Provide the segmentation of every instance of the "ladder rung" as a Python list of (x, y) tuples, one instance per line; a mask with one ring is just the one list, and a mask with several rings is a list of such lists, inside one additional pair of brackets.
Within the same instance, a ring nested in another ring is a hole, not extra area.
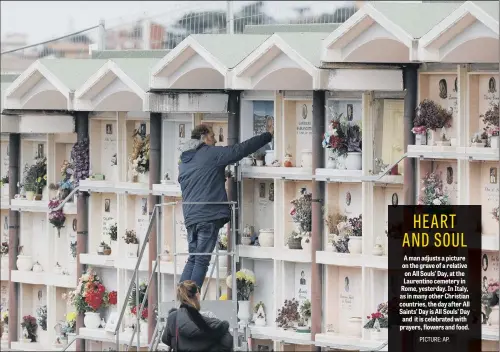
[(208, 253), (173, 253), (174, 256), (188, 256), (192, 255), (197, 256), (208, 256), (206, 255), (213, 256), (211, 255), (220, 256), (233, 256), (237, 254), (234, 252), (229, 252), (224, 254)]

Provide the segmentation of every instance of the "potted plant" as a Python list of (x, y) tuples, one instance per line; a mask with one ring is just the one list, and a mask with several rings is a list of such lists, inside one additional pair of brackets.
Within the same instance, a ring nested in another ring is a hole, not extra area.
[(125, 235), (123, 238), (127, 246), (127, 256), (130, 258), (136, 258), (138, 254), (139, 244), (139, 243), (135, 230), (126, 230)]
[(434, 132), (438, 129), (445, 127), (450, 127), (453, 115), (452, 111), (444, 109), (439, 105), (433, 101), (429, 99), (424, 99), (419, 105), (416, 110), (416, 116), (414, 120), (414, 127), (426, 128), (428, 135), (427, 145), (433, 145), (440, 138)]
[(135, 130), (133, 134), (133, 142), (132, 153), (130, 154), (129, 161), (131, 165), (131, 169), (132, 175), (134, 182), (145, 183), (149, 183), (149, 161), (150, 139), (149, 135), (146, 136), (139, 131), (140, 130)]
[(75, 187), (79, 185), (79, 181), (89, 178), (90, 159), (89, 152), (89, 139), (85, 138), (80, 141), (76, 142), (73, 146), (71, 152), (71, 159), (74, 166), (74, 173), (73, 178)]
[(36, 168), (30, 167), (27, 163), (24, 168), (23, 175), (23, 180), (21, 185), (24, 191), (27, 200), (31, 201), (34, 199), (36, 188), (36, 183), (37, 175)]
[(1, 186), (2, 197), (8, 198), (9, 196), (9, 176), (8, 174), (2, 177), (0, 182)]
[(36, 311), (37, 317), (37, 321), (38, 325), (43, 331), (47, 331), (47, 306), (45, 305), (38, 307)]
[(299, 305), (298, 301), (294, 298), (290, 300), (285, 300), (284, 304), (281, 309), (278, 310), (278, 314), (275, 321), (280, 328), (287, 329), (294, 328), (298, 324), (300, 317), (298, 309), (299, 309)]
[(56, 209), (61, 203), (61, 201), (56, 199), (52, 199), (54, 200), (50, 200), (48, 206), (51, 211), (50, 210), (49, 217), (49, 221), (57, 230), (58, 237), (60, 237), (60, 231), (64, 226), (66, 218), (64, 213), (62, 209), (57, 210), (53, 210)]
[(287, 245), (289, 249), (302, 249), (302, 244), (301, 246), (302, 238), (302, 234), (296, 231), (292, 231), (292, 233), (288, 236), (286, 244)]
[(311, 303), (307, 298), (300, 306), (299, 310), (300, 314), (300, 320), (298, 325), (297, 332), (304, 333), (308, 333), (312, 330), (310, 329), (311, 321), (310, 322), (311, 315)]
[(23, 316), (21, 324), (24, 341), (29, 343), (32, 342), (36, 342), (37, 338), (37, 329), (38, 325), (37, 325), (35, 317), (34, 317), (30, 315), (25, 315), (27, 316)]
[(298, 225), (298, 230), (301, 232), (311, 232), (312, 220), (312, 194), (307, 192), (306, 188), (302, 188), (300, 191), (300, 197), (292, 200), (291, 202), (292, 206), (290, 213), (294, 222)]
[(255, 305), (254, 310), (254, 315), (253, 320), (256, 326), (266, 326), (266, 322), (265, 307), (264, 302), (260, 301)]
[(0, 263), (2, 268), (8, 268), (9, 266), (9, 258), (8, 254), (9, 250), (9, 246), (7, 241), (2, 241), (0, 249), (1, 257), (1, 263)]
[(24, 255), (23, 248), (23, 246), (19, 246), (18, 251), (19, 255), (18, 253), (16, 264), (18, 270), (23, 271), (31, 271), (33, 267), (32, 257), (28, 255)]
[[(34, 200), (41, 200), (45, 188), (47, 184), (47, 160), (44, 156), (43, 158), (36, 158), (34, 164), (30, 166), (27, 166), (28, 170), (28, 177), (30, 182), (29, 183), (33, 189), (34, 195)], [(26, 172), (26, 166), (25, 169)]]
[[(250, 303), (250, 299), (255, 287), (256, 279), (255, 274), (250, 270), (246, 269), (242, 269), (236, 273), (237, 296), (238, 304), (238, 318), (242, 324), (247, 324), (251, 317), (250, 311), (251, 309)], [(227, 276), (226, 283), (228, 288), (232, 289), (232, 274)]]
[(348, 244), (349, 253), (354, 254), (362, 254), (362, 215), (358, 215), (360, 216), (348, 219), (348, 221), (352, 230), (349, 235), (349, 239)]
[(471, 147), (479, 148), (483, 148), (485, 145), (481, 139), (480, 134), (478, 133), (476, 133), (471, 140)]
[(253, 153), (253, 157), (255, 161), (256, 166), (264, 166), (265, 153), (261, 151), (256, 151), (258, 152)]
[(252, 238), (254, 234), (254, 227), (249, 225), (246, 225), (243, 230), (242, 234), (241, 235), (241, 244), (244, 245), (250, 245), (252, 241)]
[(106, 242), (102, 241), (99, 247), (102, 247), (102, 251), (103, 255), (110, 255), (112, 252), (111, 248)]
[(95, 271), (90, 268), (79, 278), (77, 288), (67, 294), (63, 294), (63, 299), (67, 300), (75, 309), (78, 314), (84, 314), (84, 326), (91, 329), (97, 329), (101, 324), (100, 309), (109, 305), (108, 296), (109, 294), (106, 290), (100, 278)]
[(115, 223), (111, 225), (108, 230), (108, 234), (110, 238), (111, 250), (111, 254), (113, 255), (117, 255), (118, 253), (117, 234), (118, 233), (117, 228), (117, 224)]
[(479, 116), (482, 118), (487, 130), (490, 137), (490, 147), (493, 148), (498, 149), (499, 141), (499, 104), (491, 101), (490, 108), (484, 113), (486, 114)]
[(368, 322), (364, 325), (364, 329), (369, 329), (371, 332), (371, 340), (387, 340), (388, 336), (388, 306), (387, 302), (379, 304), (377, 311), (367, 316)]
[(449, 205), (449, 199), (448, 195), (444, 192), (443, 187), (443, 183), (441, 178), (441, 174), (438, 174), (433, 172), (426, 174), (422, 181), (423, 186), (419, 198), (419, 205)]

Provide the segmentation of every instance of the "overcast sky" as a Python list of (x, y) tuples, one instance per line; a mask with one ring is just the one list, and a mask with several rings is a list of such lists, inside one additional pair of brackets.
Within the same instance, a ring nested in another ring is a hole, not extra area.
[[(171, 19), (177, 18), (189, 10), (226, 9), (226, 1), (212, 1), (208, 2), (194, 1), (122, 1), (118, 2), (108, 1), (1, 1), (1, 26), (2, 38), (9, 32), (25, 33), (29, 35), (27, 43), (32, 44), (75, 31), (97, 25), (102, 17), (106, 22), (106, 27), (113, 27), (120, 23), (130, 23), (142, 16), (161, 18), (160, 23), (164, 23)], [(312, 13), (333, 12), (335, 7), (343, 5), (350, 1), (265, 1), (265, 8), (274, 18), (290, 17), (297, 13), (293, 10), (298, 7), (309, 7)], [(252, 3), (252, 1), (234, 1), (235, 12), (245, 4)]]

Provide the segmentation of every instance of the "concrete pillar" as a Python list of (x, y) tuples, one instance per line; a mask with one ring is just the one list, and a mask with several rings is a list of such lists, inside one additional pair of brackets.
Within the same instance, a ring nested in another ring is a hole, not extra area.
[[(403, 82), (406, 93), (404, 100), (404, 151), (406, 154), (408, 145), (413, 145), (415, 142), (415, 137), (411, 130), (413, 127), (413, 122), (415, 118), (418, 101), (418, 65), (414, 64), (410, 64), (403, 67)], [(404, 180), (403, 189), (404, 205), (412, 205), (416, 204), (416, 178), (416, 158), (406, 158), (404, 161)]]
[[(18, 253), (19, 240), (20, 236), (20, 215), (19, 211), (9, 210), (9, 298), (9, 302), (8, 306), (9, 312), (9, 332), (8, 337), (9, 349), (12, 341), (18, 341), (19, 313), (19, 307), (18, 303), (19, 297), (19, 288), (20, 284), (11, 281), (11, 270), (16, 270), (16, 261)], [(9, 133), (9, 199), (12, 200), (15, 195), (19, 193), (18, 184), (20, 180), (20, 161), (21, 135), (18, 133)]]
[[(241, 91), (228, 91), (228, 131), (227, 144), (230, 146), (239, 143), (240, 139), (240, 97)], [(229, 184), (228, 201), (237, 201), (238, 199), (237, 175), (235, 175), (229, 180), (230, 186)], [(228, 251), (230, 252), (234, 250), (231, 245), (232, 241), (231, 234), (232, 236), (232, 227), (238, 228), (239, 221), (238, 212), (236, 212), (236, 220), (234, 224), (230, 222), (230, 228), (228, 232)], [(233, 258), (229, 257), (228, 260), (228, 274), (231, 274), (232, 262)], [(228, 299), (232, 299), (231, 290), (227, 290)], [(238, 237), (237, 235), (236, 242)]]
[[(160, 184), (161, 178), (161, 152), (162, 130), (162, 118), (161, 113), (150, 113), (150, 150), (149, 173), (149, 189), (152, 190), (154, 184)], [(150, 234), (149, 241), (149, 260), (148, 269), (150, 276), (153, 271), (152, 261), (157, 260), (158, 248), (162, 246), (157, 235), (156, 226), (157, 218)], [(155, 307), (158, 303), (158, 286), (157, 277), (155, 274), (151, 281), (148, 294), (148, 316), (153, 318)], [(149, 214), (151, 215), (155, 209), (154, 206), (162, 202), (162, 198), (150, 194), (148, 201)], [(148, 340), (150, 342), (155, 328), (155, 323), (152, 319), (148, 319)], [(161, 222), (162, 215), (159, 217)], [(164, 209), (160, 208), (160, 211)]]
[[(89, 195), (88, 192), (83, 192), (79, 191), (77, 199), (77, 267), (76, 273), (78, 278), (86, 271), (85, 265), (80, 264), (80, 253), (87, 253), (88, 241), (88, 230), (89, 226), (88, 221), (89, 218), (88, 213), (88, 199)], [(77, 143), (89, 145), (89, 112), (75, 112), (75, 128), (77, 135)], [(80, 314), (77, 318), (76, 327), (76, 331), (78, 335), (80, 327), (84, 327), (83, 320), (84, 316)], [(76, 351), (85, 351), (85, 340), (76, 340)], [(87, 147), (87, 153), (89, 153), (89, 149)]]
[[(318, 182), (313, 179), (312, 184), (312, 238), (311, 242), (312, 258), (311, 264), (312, 268), (311, 273), (311, 335), (313, 342), (315, 339), (315, 335), (321, 333), (322, 319), (322, 265), (316, 263), (316, 251), (322, 250), (324, 222), (322, 209), (325, 192), (324, 186), (324, 182)], [(325, 110), (326, 100), (325, 91), (313, 91), (313, 100), (312, 113), (313, 117), (312, 128), (312, 153), (313, 157), (312, 162), (313, 175), (317, 168), (323, 168), (325, 160), (324, 155), (324, 150), (321, 143), (325, 129)]]

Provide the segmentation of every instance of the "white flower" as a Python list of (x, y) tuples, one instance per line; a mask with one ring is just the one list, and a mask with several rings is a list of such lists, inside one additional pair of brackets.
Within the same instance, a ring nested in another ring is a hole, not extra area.
[(439, 199), (435, 199), (431, 202), (435, 205), (441, 205), (441, 201)]
[(334, 137), (335, 136), (339, 136), (338, 135), (337, 129), (333, 129), (332, 133)]
[(82, 274), (82, 280), (84, 281), (88, 281), (89, 277), (88, 274), (84, 274), (83, 276)]

